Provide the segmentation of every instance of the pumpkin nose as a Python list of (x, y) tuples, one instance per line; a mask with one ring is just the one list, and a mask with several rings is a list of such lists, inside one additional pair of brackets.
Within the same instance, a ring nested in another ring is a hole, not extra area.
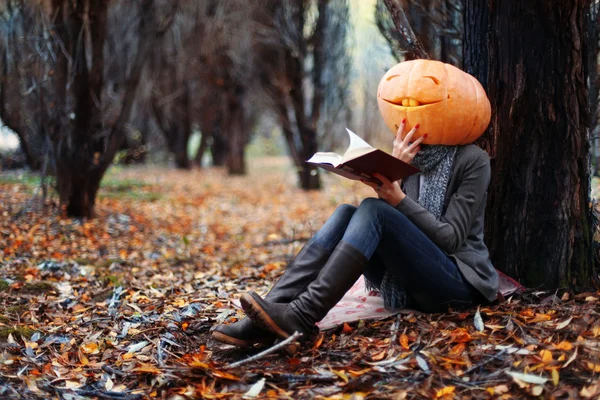
[(420, 106), (421, 104), (418, 100), (411, 98), (404, 98), (401, 103), (403, 107), (413, 107)]

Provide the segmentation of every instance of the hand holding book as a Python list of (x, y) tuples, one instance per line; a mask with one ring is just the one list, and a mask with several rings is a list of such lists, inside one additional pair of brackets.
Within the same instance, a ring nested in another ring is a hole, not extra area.
[(384, 176), (380, 174), (374, 173), (375, 177), (382, 183), (378, 184), (362, 181), (367, 185), (373, 188), (379, 198), (385, 201), (392, 206), (396, 207), (406, 196), (401, 187), (399, 181), (391, 182)]

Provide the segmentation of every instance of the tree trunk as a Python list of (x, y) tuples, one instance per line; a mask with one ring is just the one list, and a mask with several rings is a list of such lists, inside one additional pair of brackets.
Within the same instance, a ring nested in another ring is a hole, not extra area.
[[(318, 168), (312, 164), (304, 162), (299, 172), (300, 185), (303, 190), (317, 190), (321, 189), (321, 182)], [(316, 132), (312, 129), (305, 127), (300, 134), (303, 145), (301, 155), (302, 160), (307, 160), (317, 152), (318, 148)]]
[[(73, 217), (92, 218), (95, 196), (100, 180), (97, 175), (89, 173), (90, 163), (98, 162), (99, 153), (95, 153), (93, 137), (100, 127), (101, 122), (96, 110), (96, 100), (101, 98), (104, 62), (103, 53), (107, 11), (108, 6), (99, 0), (90, 1), (87, 16), (83, 3), (77, 4), (76, 8), (67, 10), (70, 6), (66, 2), (61, 4), (57, 29), (70, 54), (74, 59), (72, 87), (74, 121), (68, 126), (63, 126), (63, 129), (73, 129), (69, 133), (71, 140), (58, 140), (53, 142), (57, 159), (57, 187), (59, 194), (61, 208), (68, 215)], [(92, 39), (90, 48), (77, 39), (84, 28), (84, 19), (88, 25)], [(61, 74), (68, 74), (70, 64), (63, 60), (59, 67), (67, 70)], [(91, 58), (91, 66), (87, 62), (87, 57)], [(58, 85), (65, 84), (59, 80)]]
[(244, 155), (245, 143), (243, 130), (244, 128), (239, 126), (240, 122), (233, 122), (231, 128), (229, 144), (230, 148), (227, 158), (227, 170), (230, 175), (245, 175), (247, 171), (246, 170), (245, 156)]
[(300, 187), (304, 190), (317, 190), (321, 189), (321, 182), (317, 167), (312, 165), (306, 164), (303, 168), (299, 170)]
[(94, 216), (94, 210), (96, 195), (100, 185), (100, 180), (97, 175), (91, 176), (86, 175), (59, 164), (57, 167), (57, 190), (59, 194), (59, 199), (65, 214), (69, 216), (91, 218)]
[[(48, 130), (56, 163), (57, 179), (61, 208), (68, 216), (90, 218), (94, 216), (94, 204), (100, 181), (113, 160), (124, 138), (123, 127), (130, 117), (145, 62), (156, 35), (156, 28), (153, 22), (153, 4), (151, 0), (143, 0), (141, 4), (143, 16), (140, 25), (140, 36), (144, 38), (138, 50), (126, 84), (126, 90), (121, 111), (116, 122), (109, 128), (103, 127), (102, 96), (104, 69), (104, 50), (107, 15), (109, 4), (102, 0), (90, 0), (86, 2), (70, 2), (63, 0), (53, 0), (52, 7), (56, 20), (55, 31), (62, 43), (57, 59), (53, 83), (56, 98), (63, 102), (58, 106), (65, 110), (71, 110), (75, 120), (67, 120), (61, 112), (53, 118)], [(90, 40), (81, 40), (83, 33), (89, 29)]]
[(229, 95), (226, 120), (227, 133), (229, 148), (227, 159), (227, 168), (230, 175), (246, 175), (245, 149), (247, 142), (247, 133), (244, 121), (243, 96), (243, 88), (238, 86), (233, 89)]
[(194, 165), (200, 168), (202, 168), (202, 162), (204, 154), (208, 148), (209, 138), (212, 140), (212, 136), (209, 134), (207, 130), (202, 130), (201, 133), (201, 138), (199, 146), (193, 162)]
[(586, 82), (587, 76), (585, 67), (587, 54), (585, 17), (589, 2), (582, 0), (569, 2), (536, 0), (521, 2), (502, 0), (465, 0), (465, 69), (479, 79), (486, 88), (494, 111), (490, 127), (479, 143), (494, 159), (486, 213), (486, 239), (494, 265), (530, 287), (551, 288), (592, 285), (594, 278), (592, 255), (592, 223), (589, 205), (589, 152), (588, 131), (589, 113)]
[[(300, 147), (296, 150), (302, 161), (309, 159), (318, 149), (317, 133), (313, 126), (316, 126), (316, 121), (313, 117), (314, 114), (307, 116), (305, 104), (305, 90), (303, 84), (304, 76), (303, 64), (302, 60), (288, 53), (287, 58), (288, 73), (293, 84), (289, 91), (289, 97), (290, 107), (293, 111), (296, 123), (296, 127), (299, 138)], [(303, 190), (316, 190), (321, 188), (321, 184), (319, 170), (313, 165), (303, 162), (298, 170), (300, 186)], [(321, 102), (322, 98), (314, 97), (312, 102)], [(320, 104), (313, 104), (313, 110), (319, 109)], [(312, 79), (318, 83), (319, 79)]]
[(41, 150), (35, 149), (33, 145), (35, 132), (31, 132), (31, 130), (24, 121), (23, 112), (24, 100), (21, 94), (25, 90), (21, 87), (26, 78), (21, 70), (24, 67), (20, 65), (25, 57), (22, 55), (20, 50), (21, 46), (14, 37), (7, 38), (13, 45), (13, 66), (9, 65), (9, 61), (6, 52), (3, 53), (0, 63), (1, 72), (0, 79), (0, 116), (5, 126), (11, 129), (19, 139), (21, 150), (25, 156), (26, 163), (32, 170), (36, 171), (40, 169), (42, 162)]
[(587, 24), (588, 34), (588, 49), (589, 53), (588, 57), (589, 89), (590, 109), (591, 111), (590, 126), (592, 150), (592, 167), (593, 175), (598, 175), (600, 170), (600, 141), (598, 137), (600, 136), (599, 113), (599, 103), (600, 77), (598, 72), (599, 66), (598, 61), (598, 57), (600, 50), (600, 3), (593, 3), (588, 10)]
[(212, 162), (212, 166), (217, 167), (221, 167), (225, 166), (228, 156), (229, 151), (229, 147), (227, 139), (224, 135), (220, 124), (215, 130), (212, 137), (213, 139), (211, 147)]
[(210, 104), (204, 104), (201, 111), (198, 122), (200, 126), (201, 136), (201, 141), (196, 155), (194, 159), (194, 164), (199, 167), (202, 167), (202, 162), (204, 155), (214, 141), (215, 132), (218, 130), (222, 120), (221, 115), (223, 109), (214, 105), (218, 103), (215, 96), (210, 96), (205, 102)]
[(177, 168), (182, 169), (189, 169), (191, 165), (187, 150), (189, 139), (191, 135), (190, 104), (189, 86), (186, 81), (182, 83), (185, 90), (178, 100), (179, 106), (176, 112), (177, 120), (173, 125), (176, 130), (175, 142), (173, 151), (175, 156), (175, 163)]

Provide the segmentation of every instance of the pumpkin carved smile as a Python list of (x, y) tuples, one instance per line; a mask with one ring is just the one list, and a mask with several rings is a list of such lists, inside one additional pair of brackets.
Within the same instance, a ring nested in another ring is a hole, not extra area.
[(416, 124), (420, 124), (420, 128), (413, 138), (417, 138), (426, 133), (428, 137), (421, 143), (428, 144), (455, 145), (472, 143), (484, 132), (489, 123), (491, 115), (490, 103), (480, 83), (472, 76), (449, 64), (431, 60), (412, 60), (400, 63), (388, 70), (379, 83), (377, 100), (380, 112), (388, 128), (395, 134), (402, 120), (406, 120), (405, 134)]
[(382, 100), (397, 107), (402, 108), (420, 108), (430, 106), (444, 101), (446, 100), (432, 101), (434, 102), (425, 103), (415, 99), (411, 98), (404, 98), (400, 100), (388, 100), (382, 97)]

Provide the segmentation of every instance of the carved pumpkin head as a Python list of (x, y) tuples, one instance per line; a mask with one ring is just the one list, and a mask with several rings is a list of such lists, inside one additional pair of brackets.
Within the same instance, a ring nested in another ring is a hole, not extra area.
[(416, 124), (421, 124), (415, 135), (415, 139), (424, 134), (428, 134), (423, 144), (435, 144), (452, 145), (473, 143), (484, 131), (490, 122), (491, 112), (490, 103), (481, 84), (472, 76), (449, 64), (430, 60), (413, 60), (400, 63), (388, 70), (379, 83), (377, 100), (380, 111), (387, 126), (395, 133), (402, 120), (406, 118), (405, 134)]

